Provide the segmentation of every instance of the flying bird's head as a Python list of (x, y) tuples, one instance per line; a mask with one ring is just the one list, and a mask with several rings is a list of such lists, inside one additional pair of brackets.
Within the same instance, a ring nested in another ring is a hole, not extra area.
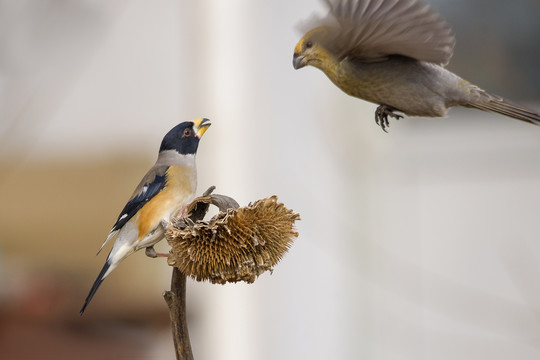
[(174, 151), (182, 155), (194, 155), (196, 153), (200, 139), (211, 124), (209, 119), (204, 118), (200, 118), (195, 120), (183, 122), (176, 126), (167, 133), (163, 139), (161, 145), (159, 152), (161, 153), (168, 150)]
[(324, 70), (325, 66), (327, 66), (332, 58), (331, 54), (323, 44), (328, 37), (330, 30), (325, 26), (321, 26), (307, 32), (300, 40), (295, 47), (293, 58), (293, 65), (295, 69), (299, 69), (308, 65), (314, 66)]

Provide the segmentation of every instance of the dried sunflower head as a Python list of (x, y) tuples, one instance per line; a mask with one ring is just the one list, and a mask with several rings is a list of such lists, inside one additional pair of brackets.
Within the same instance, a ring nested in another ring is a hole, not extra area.
[(245, 207), (237, 207), (236, 202), (225, 205), (228, 209), (224, 212), (223, 203), (219, 204), (219, 199), (228, 198), (221, 195), (207, 195), (195, 200), (188, 209), (192, 215), (198, 211), (198, 217), (208, 209), (208, 204), (213, 203), (223, 210), (207, 222), (183, 219), (170, 226), (165, 234), (171, 249), (168, 261), (169, 265), (176, 267), (186, 275), (199, 281), (207, 280), (213, 283), (220, 283), (244, 281), (251, 283), (262, 273), (271, 269), (283, 256), (298, 235), (294, 230), (294, 222), (300, 219), (299, 215), (278, 202), (276, 196), (259, 200)]

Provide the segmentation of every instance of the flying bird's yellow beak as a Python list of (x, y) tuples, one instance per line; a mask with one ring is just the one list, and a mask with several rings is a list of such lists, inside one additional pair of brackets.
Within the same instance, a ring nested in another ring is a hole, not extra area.
[(306, 60), (305, 56), (302, 56), (296, 53), (294, 53), (293, 58), (293, 65), (295, 69), (299, 69), (307, 65), (307, 58)]
[(198, 118), (200, 119), (193, 120), (194, 125), (193, 128), (195, 132), (195, 136), (199, 138), (200, 139), (209, 127), (211, 124), (210, 120), (206, 118)]

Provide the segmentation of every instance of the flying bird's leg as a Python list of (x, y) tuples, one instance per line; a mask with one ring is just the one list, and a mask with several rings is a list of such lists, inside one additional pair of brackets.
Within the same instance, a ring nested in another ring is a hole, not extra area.
[(145, 248), (145, 255), (152, 258), (163, 257), (167, 257), (170, 255), (167, 253), (157, 253), (152, 245), (149, 247)]
[(387, 132), (386, 128), (389, 127), (389, 123), (388, 116), (389, 116), (398, 120), (404, 116), (394, 113), (396, 112), (393, 112), (398, 110), (394, 108), (384, 104), (379, 106), (376, 110), (375, 114), (375, 118), (376, 124), (380, 126), (384, 132)]

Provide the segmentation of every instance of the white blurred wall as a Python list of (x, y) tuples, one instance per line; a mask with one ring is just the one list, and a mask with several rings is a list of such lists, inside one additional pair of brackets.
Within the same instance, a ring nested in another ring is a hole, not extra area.
[[(219, 192), (235, 197), (242, 204), (273, 194), (303, 217), (297, 226), (301, 236), (271, 276), (263, 275), (255, 284), (219, 286), (189, 282), (189, 307), (194, 319), (189, 325), (196, 359), (537, 359), (540, 355), (540, 276), (538, 235), (540, 231), (540, 128), (472, 111), (452, 111), (448, 119), (406, 119), (393, 123), (386, 135), (373, 122), (375, 106), (343, 95), (314, 67), (296, 71), (292, 67), (292, 50), (299, 36), (294, 26), (320, 4), (315, 1), (115, 1), (22, 1), (0, 1), (0, 16), (11, 32), (1, 36), (0, 101), (2, 117), (2, 157), (21, 153), (27, 163), (78, 157), (106, 157), (112, 153), (137, 153), (152, 160), (162, 135), (178, 122), (203, 115), (214, 122), (201, 143), (198, 158), (200, 192), (214, 184)], [(166, 285), (169, 269), (164, 265), (162, 276)], [(38, 17), (39, 7), (48, 15)]]

